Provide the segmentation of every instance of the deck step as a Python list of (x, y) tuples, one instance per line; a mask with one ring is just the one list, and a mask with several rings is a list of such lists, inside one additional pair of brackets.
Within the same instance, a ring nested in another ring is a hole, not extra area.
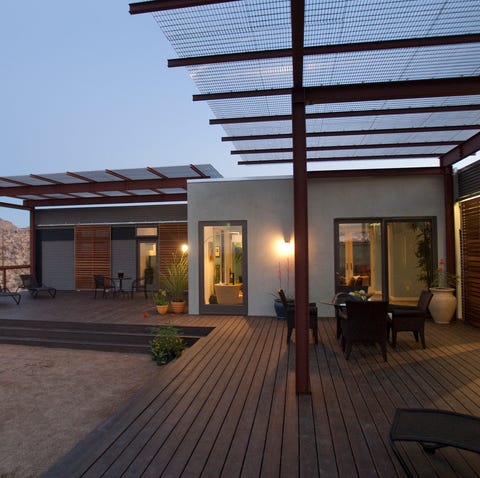
[[(153, 336), (152, 326), (147, 324), (117, 324), (47, 321), (0, 319), (0, 343), (31, 345), (51, 347), (59, 347), (79, 349), (87, 349), (133, 353), (150, 353), (149, 343)], [(213, 329), (209, 327), (187, 327), (180, 327), (180, 333), (187, 346), (192, 346), (199, 338), (208, 334)]]

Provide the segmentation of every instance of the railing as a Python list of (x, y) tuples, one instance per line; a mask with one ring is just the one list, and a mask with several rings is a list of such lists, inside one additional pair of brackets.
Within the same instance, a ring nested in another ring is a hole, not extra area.
[(19, 280), (15, 281), (15, 285), (13, 283), (13, 279), (10, 278), (10, 282), (7, 282), (7, 271), (11, 271), (15, 270), (17, 271), (26, 269), (29, 273), (30, 269), (30, 264), (25, 264), (27, 265), (12, 265), (6, 266), (4, 265), (0, 265), (0, 270), (2, 274), (2, 290), (8, 289), (9, 284), (12, 289), (17, 287), (21, 284)]

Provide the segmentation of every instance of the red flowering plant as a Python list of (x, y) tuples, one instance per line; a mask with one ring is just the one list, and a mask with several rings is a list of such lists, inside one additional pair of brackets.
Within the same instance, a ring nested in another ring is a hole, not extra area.
[(445, 264), (444, 258), (439, 260), (439, 266), (435, 272), (433, 278), (432, 287), (441, 288), (455, 288), (457, 285), (459, 279), (456, 275), (451, 273), (444, 270)]
[[(285, 264), (282, 268), (282, 263), (280, 260), (278, 263), (278, 275), (279, 289), (283, 289), (286, 296), (289, 301), (291, 299), (289, 295), (290, 285), (290, 258), (286, 256), (285, 260)], [(278, 299), (278, 294), (275, 294), (277, 297)]]

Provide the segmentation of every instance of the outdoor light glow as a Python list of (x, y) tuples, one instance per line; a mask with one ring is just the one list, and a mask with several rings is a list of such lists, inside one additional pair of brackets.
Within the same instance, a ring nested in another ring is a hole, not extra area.
[(279, 254), (284, 257), (293, 256), (294, 250), (294, 242), (292, 241), (286, 241), (283, 239), (281, 239), (277, 241), (276, 248)]
[(188, 250), (188, 246), (187, 244), (183, 244), (182, 243), (181, 248), (182, 253), (186, 253)]

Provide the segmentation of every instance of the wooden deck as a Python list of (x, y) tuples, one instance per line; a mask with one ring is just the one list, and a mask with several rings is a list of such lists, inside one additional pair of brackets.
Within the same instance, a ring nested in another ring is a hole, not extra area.
[[(480, 415), (480, 330), (459, 322), (449, 325), (437, 325), (428, 321), (426, 331), (427, 349), (422, 350), (409, 333), (399, 333), (397, 350), (388, 349), (388, 363), (384, 363), (378, 349), (368, 346), (354, 346), (350, 360), (346, 361), (336, 340), (333, 319), (319, 319), (320, 344), (310, 345), (311, 395), (295, 395), (294, 346), (285, 345), (286, 324), (271, 317), (155, 316), (149, 300), (94, 300), (79, 293), (74, 297), (60, 293), (56, 300), (24, 298), (18, 307), (11, 301), (0, 305), (0, 317), (39, 318), (53, 320), (78, 320), (128, 322), (168, 322), (214, 326), (215, 330), (184, 352), (181, 358), (159, 369), (158, 380), (150, 384), (95, 430), (46, 473), (46, 477), (138, 477), (180, 476), (309, 477), (392, 477), (405, 475), (388, 445), (388, 431), (396, 407), (418, 407), (439, 408)], [(476, 454), (449, 449), (440, 450), (434, 455), (426, 455), (417, 444), (403, 446), (405, 455), (418, 476), (459, 477), (480, 476), (480, 457)]]

